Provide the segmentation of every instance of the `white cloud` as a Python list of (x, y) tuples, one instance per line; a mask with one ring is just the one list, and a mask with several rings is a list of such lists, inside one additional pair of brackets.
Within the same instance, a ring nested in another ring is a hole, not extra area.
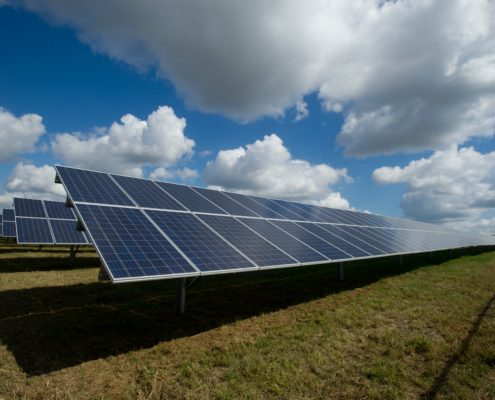
[(297, 122), (308, 117), (309, 114), (308, 107), (307, 103), (303, 100), (298, 100), (296, 103), (296, 115), (294, 121)]
[(182, 181), (192, 180), (198, 177), (199, 175), (197, 171), (187, 167), (180, 169), (167, 169), (160, 167), (150, 173), (149, 179), (156, 180), (169, 180), (177, 178)]
[(322, 199), (315, 201), (311, 202), (313, 203), (321, 206), (333, 208), (348, 209), (350, 208), (350, 205), (347, 199), (343, 198), (339, 192), (334, 192), (327, 195), (327, 196)]
[(45, 16), (55, 23), (72, 25), (81, 39), (98, 51), (141, 68), (156, 67), (159, 73), (171, 81), (189, 104), (204, 111), (220, 113), (246, 122), (264, 115), (279, 116), (309, 93), (317, 92), (326, 109), (345, 113), (345, 124), (338, 138), (348, 154), (362, 156), (372, 154), (442, 148), (447, 143), (461, 143), (471, 136), (493, 136), (495, 107), (495, 2), (488, 0), (402, 0), (394, 1), (372, 0), (316, 0), (309, 2), (285, 0), (239, 2), (226, 0), (202, 2), (143, 0), (72, 0), (18, 0), (13, 2)]
[(373, 179), (379, 184), (394, 184), (401, 183), (406, 184), (406, 191), (402, 198), (401, 206), (406, 216), (425, 221), (434, 222), (449, 223), (462, 227), (482, 225), (483, 213), (495, 207), (495, 152), (483, 154), (478, 152), (472, 147), (459, 148), (452, 146), (445, 151), (437, 151), (428, 158), (413, 161), (404, 167), (384, 167), (376, 169), (373, 173)]
[(55, 171), (53, 167), (45, 164), (41, 167), (37, 167), (31, 164), (26, 164), (21, 162), (16, 165), (8, 179), (5, 187), (7, 191), (0, 195), (0, 206), (4, 208), (12, 206), (13, 198), (16, 197), (64, 201), (66, 196), (65, 192), (61, 184), (54, 184), (55, 176)]
[(210, 187), (232, 190), (242, 193), (305, 201), (326, 201), (331, 205), (348, 206), (347, 200), (341, 198), (339, 193), (332, 193), (331, 186), (341, 180), (349, 179), (346, 169), (336, 169), (326, 164), (319, 164), (315, 165), (303, 160), (293, 159), (289, 151), (277, 135), (268, 135), (252, 144), (234, 149), (220, 151), (214, 160), (208, 162), (204, 172), (204, 179)]
[(170, 166), (183, 158), (191, 155), (195, 142), (184, 135), (186, 124), (185, 118), (177, 118), (172, 108), (164, 106), (159, 108), (148, 116), (146, 120), (142, 120), (130, 114), (124, 115), (119, 122), (115, 122), (108, 128), (99, 129), (90, 134), (68, 133), (56, 135), (52, 144), (53, 153), (72, 166), (76, 166), (142, 177), (144, 165), (153, 165)]
[(17, 117), (6, 110), (0, 107), (0, 162), (12, 160), (18, 154), (34, 151), (37, 141), (45, 132), (45, 128), (42, 122), (42, 117), (36, 114), (27, 114)]

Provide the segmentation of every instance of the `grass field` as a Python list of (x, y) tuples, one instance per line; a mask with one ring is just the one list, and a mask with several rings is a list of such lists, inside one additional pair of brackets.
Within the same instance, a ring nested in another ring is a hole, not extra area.
[(69, 268), (68, 248), (47, 247), (41, 250), (5, 244), (0, 246), (0, 399), (32, 398), (79, 399), (224, 399), (251, 398), (255, 399), (402, 398), (495, 399), (495, 252), (467, 255), (456, 254), (449, 261), (446, 254), (435, 255), (433, 262), (424, 256), (409, 256), (401, 266), (393, 259), (355, 263), (346, 268), (346, 280), (338, 283), (333, 265), (202, 278), (188, 291), (186, 314), (179, 318), (174, 317), (175, 284), (169, 281), (114, 285), (97, 282), (99, 261), (91, 250), (78, 253), (76, 267)]

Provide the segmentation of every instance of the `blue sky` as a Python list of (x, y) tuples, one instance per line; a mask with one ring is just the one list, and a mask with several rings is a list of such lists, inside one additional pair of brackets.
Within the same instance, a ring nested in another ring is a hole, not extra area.
[[(95, 2), (40, 1), (0, 2), (0, 55), (0, 125), (2, 206), (8, 205), (13, 196), (60, 197), (60, 187), (52, 187), (49, 166), (56, 163), (292, 199), (454, 225), (463, 228), (493, 231), (495, 196), (494, 152), (495, 52), (486, 44), (495, 39), (493, 18), (493, 5), (486, 1), (457, 2), (447, 14), (441, 6), (452, 3), (421, 1), (409, 8), (401, 1), (391, 4), (356, 1), (344, 6), (332, 1), (304, 9), (296, 2), (278, 2), (268, 12), (262, 2), (239, 6), (219, 1), (193, 8), (148, 1), (119, 3), (119, 12)], [(449, 21), (455, 34), (438, 28), (439, 17)], [(129, 113), (134, 119), (114, 125)]]

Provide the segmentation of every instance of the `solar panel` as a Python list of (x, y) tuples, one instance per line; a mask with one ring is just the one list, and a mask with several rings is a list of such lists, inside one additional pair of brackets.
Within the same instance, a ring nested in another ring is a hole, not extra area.
[[(432, 225), (353, 211), (334, 209), (313, 205), (159, 182), (63, 167), (57, 167), (58, 175), (75, 207), (76, 213), (86, 229), (86, 235), (94, 244), (112, 280), (118, 281), (182, 277), (331, 262), (485, 244), (495, 245), (495, 239), (449, 231)], [(66, 220), (59, 228), (52, 225), (53, 234), (76, 235), (82, 233), (72, 229), (74, 221)], [(51, 215), (50, 207), (45, 204), (46, 211)]]
[(15, 220), (15, 214), (14, 209), (3, 209), (3, 221), (10, 221), (14, 222)]
[(189, 187), (185, 186), (161, 182), (156, 182), (160, 187), (189, 210), (195, 212), (200, 212), (218, 214), (225, 214), (227, 213)]
[(247, 196), (235, 193), (224, 192), (225, 194), (232, 199), (255, 213), (259, 216), (266, 218), (282, 219), (286, 219), (285, 217), (279, 214), (273, 210), (267, 207), (253, 199)]
[(43, 202), (49, 218), (57, 219), (76, 220), (76, 217), (71, 207), (66, 206), (65, 203), (56, 201), (50, 201), (44, 200)]
[(344, 240), (349, 243), (351, 243), (355, 246), (373, 256), (384, 255), (385, 252), (356, 237), (346, 230), (350, 228), (342, 225), (339, 226), (335, 225), (323, 224), (318, 225), (331, 233), (336, 236)]
[(240, 216), (249, 216), (253, 217), (257, 216), (256, 214), (239, 203), (235, 201), (223, 193), (219, 191), (206, 189), (202, 188), (192, 187), (193, 190), (199, 193), (231, 215)]
[(238, 218), (241, 222), (265, 238), (269, 240), (278, 247), (283, 250), (295, 259), (301, 263), (313, 263), (325, 261), (328, 261), (328, 258), (319, 253), (299, 240), (290, 235), (267, 220), (250, 218)]
[(127, 280), (131, 278), (136, 279), (189, 276), (200, 275), (197, 271), (186, 259), (160, 232), (157, 228), (145, 215), (141, 210), (133, 208), (125, 208), (97, 205), (77, 204), (76, 208), (83, 222), (85, 227), (107, 268), (109, 274), (114, 281)]
[(321, 225), (306, 223), (300, 223), (299, 225), (311, 232), (317, 236), (330, 243), (353, 257), (365, 257), (370, 256), (370, 254), (350, 242), (345, 240), (339, 236), (332, 233), (324, 229), (325, 225)]
[(271, 200), (270, 199), (266, 199), (254, 196), (248, 196), (252, 199), (261, 204), (268, 209), (277, 214), (287, 219), (292, 220), (305, 220), (305, 218), (299, 214), (290, 210), (283, 206), (283, 202)]
[(53, 240), (50, 229), (47, 219), (20, 217), (16, 218), (17, 233), (17, 237), (18, 243), (27, 244), (38, 244), (53, 243)]
[(113, 175), (113, 177), (122, 188), (134, 201), (138, 205), (142, 207), (155, 208), (169, 210), (186, 210), (180, 204), (167, 194), (155, 183), (149, 180)]
[(67, 191), (70, 195), (71, 200), (75, 202), (83, 202), (133, 206), (132, 202), (109, 176), (109, 174), (72, 168), (57, 166), (57, 172)]
[(14, 198), (14, 202), (16, 213), (16, 220), (17, 230), (16, 234), (18, 243), (23, 244), (53, 244), (76, 245), (87, 244), (89, 243), (84, 233), (76, 230), (76, 217), (72, 209), (66, 206), (64, 202)]
[(43, 206), (43, 202), (40, 200), (29, 199), (19, 198), (14, 198), (14, 208), (16, 217), (25, 217), (27, 216), (31, 217), (46, 218), (46, 214)]
[(84, 232), (77, 230), (77, 222), (74, 220), (68, 220), (50, 219), (49, 221), (53, 234), (55, 244), (78, 245), (83, 245), (89, 243), (84, 233)]
[(158, 226), (196, 266), (202, 272), (216, 271), (249, 270), (258, 269), (256, 265), (250, 261), (192, 214), (157, 211), (147, 211), (147, 213)]
[(351, 258), (351, 256), (335, 246), (310, 232), (293, 222), (289, 221), (273, 221), (274, 224), (299, 240), (327, 257), (331, 260), (342, 260)]
[(286, 254), (279, 249), (232, 217), (225, 216), (203, 215), (198, 216), (213, 229), (227, 240), (251, 260), (261, 267), (274, 267), (281, 266), (298, 265), (297, 261)]
[(3, 224), (3, 236), (6, 237), (16, 237), (16, 226), (14, 221), (6, 221), (4, 220), (2, 226)]

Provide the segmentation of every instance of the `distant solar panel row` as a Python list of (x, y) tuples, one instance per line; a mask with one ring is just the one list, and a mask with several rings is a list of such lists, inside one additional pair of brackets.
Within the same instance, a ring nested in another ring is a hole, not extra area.
[(333, 209), (287, 201), (269, 199), (96, 172), (57, 166), (58, 179), (62, 182), (80, 218), (97, 249), (110, 276), (115, 281), (188, 276), (295, 266), (428, 251), (476, 245), (494, 245), (494, 238), (445, 231), (436, 226), (357, 212)]
[(13, 209), (3, 209), (2, 218), (2, 236), (5, 237), (16, 237), (15, 215)]
[(18, 198), (14, 198), (15, 219), (17, 242), (21, 244), (47, 244), (80, 245), (89, 243), (85, 233), (76, 229), (77, 225), (77, 219), (73, 210), (62, 202)]

